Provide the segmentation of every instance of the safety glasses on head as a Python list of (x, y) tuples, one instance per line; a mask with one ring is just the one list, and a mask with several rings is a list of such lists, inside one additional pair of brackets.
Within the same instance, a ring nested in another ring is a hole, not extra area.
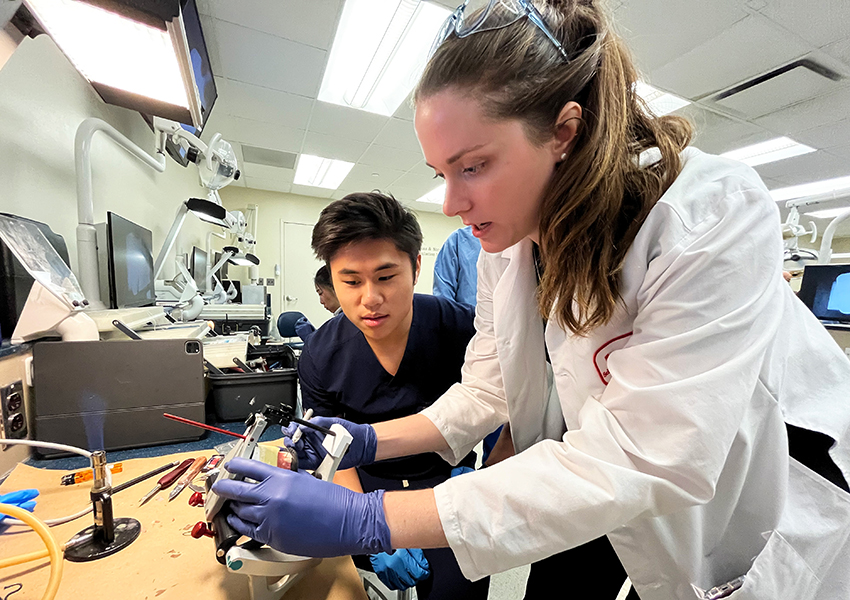
[(437, 48), (453, 33), (460, 38), (476, 33), (505, 27), (525, 17), (542, 31), (562, 56), (565, 62), (569, 62), (569, 57), (562, 45), (547, 26), (542, 16), (534, 6), (531, 0), (465, 0), (447, 19), (440, 30), (432, 46), (430, 54), (433, 55)]

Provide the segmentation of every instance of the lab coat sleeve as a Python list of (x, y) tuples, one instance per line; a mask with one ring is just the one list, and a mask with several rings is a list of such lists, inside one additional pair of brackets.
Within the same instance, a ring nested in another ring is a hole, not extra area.
[(432, 405), (420, 412), (433, 422), (446, 440), (450, 449), (439, 453), (444, 460), (455, 465), (469, 453), (477, 443), (507, 421), (507, 406), (498, 357), (493, 322), (493, 290), (500, 274), (495, 266), (499, 260), (482, 252), (478, 264), (478, 300), (475, 316), (475, 333), (466, 350), (461, 382), (454, 385)]
[[(599, 537), (637, 518), (663, 515), (709, 501), (748, 406), (763, 395), (754, 395), (763, 358), (778, 324), (778, 310), (771, 304), (783, 282), (780, 271), (781, 244), (776, 208), (763, 187), (742, 185), (723, 194), (710, 187), (699, 201), (710, 208), (700, 221), (690, 224), (668, 205), (655, 207), (630, 251), (639, 257), (626, 265), (645, 271), (636, 299), (633, 333), (626, 346), (607, 357), (611, 379), (603, 393), (582, 400), (575, 425), (559, 440), (544, 440), (494, 467), (449, 480), (434, 489), (443, 529), (465, 576), (474, 579), (540, 559)], [(477, 370), (482, 364), (472, 361), (470, 379), (498, 381), (495, 372)], [(672, 228), (684, 233), (665, 248), (654, 243)], [(553, 365), (557, 377), (564, 365)], [(489, 348), (490, 338), (478, 343)]]

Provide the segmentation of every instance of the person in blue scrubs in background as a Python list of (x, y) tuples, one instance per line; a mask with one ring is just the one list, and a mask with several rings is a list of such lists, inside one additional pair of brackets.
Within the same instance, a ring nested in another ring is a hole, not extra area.
[[(327, 263), (343, 315), (327, 322), (311, 336), (300, 357), (298, 371), (304, 409), (312, 409), (317, 416), (342, 417), (350, 421), (371, 424), (414, 414), (429, 406), (459, 379), (466, 347), (474, 332), (473, 308), (447, 299), (413, 293), (421, 265), (422, 233), (414, 215), (391, 197), (377, 193), (352, 194), (325, 207), (313, 231), (312, 246), (318, 258)], [(371, 555), (371, 565), (383, 582), (393, 589), (404, 589), (418, 582), (417, 595), (422, 600), (444, 598), (486, 598), (490, 584), (486, 579), (473, 583), (464, 578), (450, 549), (424, 550), (413, 549)], [(427, 489), (475, 466), (475, 456), (472, 452), (455, 468), (432, 452), (338, 472), (333, 481), (356, 491)], [(358, 557), (354, 560), (361, 568), (369, 565)]]
[(448, 298), (472, 306), (476, 305), (477, 283), (477, 262), (481, 247), (479, 240), (472, 234), (471, 225), (456, 230), (451, 233), (440, 249), (435, 264), (432, 291), (434, 296)]

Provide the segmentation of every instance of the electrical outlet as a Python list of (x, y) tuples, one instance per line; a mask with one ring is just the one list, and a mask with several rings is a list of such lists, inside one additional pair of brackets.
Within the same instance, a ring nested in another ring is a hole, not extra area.
[[(10, 439), (25, 439), (27, 434), (27, 430), (24, 401), (23, 385), (21, 380), (0, 388), (0, 415), (2, 415), (2, 420), (0, 420), (0, 437)], [(3, 444), (3, 450), (7, 450), (9, 446)]]
[(274, 286), (275, 284), (275, 279), (273, 278), (267, 278), (266, 281), (266, 285), (269, 286)]

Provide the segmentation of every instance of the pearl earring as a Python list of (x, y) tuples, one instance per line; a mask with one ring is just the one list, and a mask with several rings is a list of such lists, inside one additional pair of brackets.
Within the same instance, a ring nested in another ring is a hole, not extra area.
[(560, 158), (562, 161), (566, 159), (567, 155), (567, 154), (565, 151), (561, 156)]

